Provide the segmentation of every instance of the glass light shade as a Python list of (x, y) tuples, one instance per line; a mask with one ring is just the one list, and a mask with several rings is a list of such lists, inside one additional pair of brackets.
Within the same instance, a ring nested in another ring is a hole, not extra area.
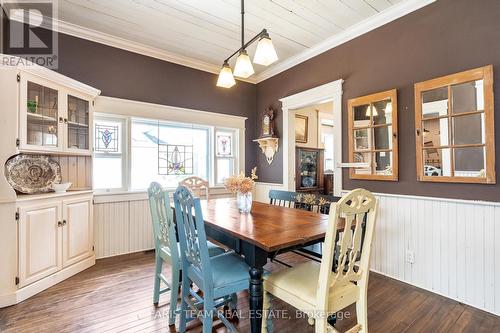
[(392, 113), (392, 103), (390, 101), (386, 104), (385, 113)]
[(220, 71), (218, 79), (217, 84), (218, 87), (231, 88), (236, 83), (231, 69), (229, 65), (228, 64), (224, 64)]
[(267, 66), (273, 63), (278, 60), (278, 57), (271, 40), (269, 37), (262, 37), (259, 41), (256, 50), (253, 61), (254, 63), (262, 65)]
[(245, 78), (247, 78), (253, 74), (254, 74), (254, 70), (250, 59), (246, 51), (244, 50), (239, 53), (239, 54), (237, 58), (234, 70), (234, 75), (238, 77)]
[(370, 105), (367, 109), (366, 114), (364, 114), (368, 117), (370, 117), (370, 111), (371, 109), (373, 113), (373, 117), (379, 116), (378, 115), (377, 108), (372, 105)]

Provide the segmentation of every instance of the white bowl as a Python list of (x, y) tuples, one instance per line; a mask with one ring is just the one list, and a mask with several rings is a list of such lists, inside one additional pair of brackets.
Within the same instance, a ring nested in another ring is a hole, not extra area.
[(57, 193), (62, 193), (66, 192), (66, 190), (70, 188), (72, 184), (71, 182), (67, 182), (65, 183), (55, 184), (55, 182), (52, 186), (52, 189)]

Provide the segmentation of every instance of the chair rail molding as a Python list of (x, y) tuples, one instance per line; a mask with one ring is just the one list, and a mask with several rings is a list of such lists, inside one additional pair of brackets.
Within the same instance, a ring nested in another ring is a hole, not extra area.
[[(334, 140), (334, 165), (336, 166), (341, 163), (342, 153), (342, 90), (343, 78), (338, 80), (315, 87), (280, 99), (282, 104), (283, 118), (283, 189), (291, 191), (295, 191), (295, 143), (294, 110), (311, 105), (322, 103), (331, 102), (333, 106)], [(342, 189), (342, 169), (335, 166), (334, 175), (334, 195), (340, 196)]]

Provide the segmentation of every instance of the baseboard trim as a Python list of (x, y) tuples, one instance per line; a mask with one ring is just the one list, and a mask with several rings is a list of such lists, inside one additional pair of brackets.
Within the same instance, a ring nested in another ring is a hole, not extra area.
[(417, 288), (422, 289), (437, 295), (453, 300), (471, 307), (477, 310), (482, 311), (493, 314), (493, 315), (500, 316), (500, 313), (495, 313), (497, 312), (490, 311), (484, 308), (480, 308), (464, 300), (452, 297), (428, 288), (418, 284), (409, 282), (404, 280), (387, 274), (379, 271), (375, 269), (370, 269), (371, 272), (390, 278), (409, 285)]

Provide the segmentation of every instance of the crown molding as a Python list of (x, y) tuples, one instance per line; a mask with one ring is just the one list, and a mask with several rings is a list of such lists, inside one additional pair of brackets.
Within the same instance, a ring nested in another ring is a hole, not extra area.
[[(350, 27), (344, 31), (329, 38), (324, 41), (309, 48), (296, 55), (282, 61), (262, 72), (246, 79), (236, 78), (239, 81), (257, 84), (320, 54), (386, 24), (436, 1), (437, 0), (404, 0)], [(50, 18), (52, 25), (41, 26), (61, 33), (84, 39), (117, 48), (144, 55), (169, 62), (214, 74), (218, 74), (220, 70), (220, 66), (189, 57), (180, 55), (164, 50), (94, 30), (53, 18)], [(16, 21), (23, 22), (23, 18), (12, 15), (8, 18)], [(47, 18), (43, 21), (48, 22)]]
[(437, 0), (403, 0), (395, 5), (368, 18), (348, 28), (344, 31), (333, 36), (320, 43), (305, 50), (298, 54), (280, 62), (255, 76), (257, 83), (261, 82), (297, 65), (322, 53), (362, 35), (381, 26), (386, 24), (432, 3)]
[[(88, 28), (84, 27), (54, 18), (49, 18), (45, 17), (42, 21), (41, 27), (54, 31), (98, 43), (128, 51), (147, 56), (195, 69), (215, 74), (219, 73), (221, 66), (212, 64), (193, 58), (177, 54), (158, 48), (150, 46)], [(10, 15), (8, 19), (23, 23), (23, 17), (16, 15)], [(254, 77), (245, 79), (235, 78), (235, 80), (256, 84)], [(31, 15), (40, 16), (40, 14), (32, 13)]]

